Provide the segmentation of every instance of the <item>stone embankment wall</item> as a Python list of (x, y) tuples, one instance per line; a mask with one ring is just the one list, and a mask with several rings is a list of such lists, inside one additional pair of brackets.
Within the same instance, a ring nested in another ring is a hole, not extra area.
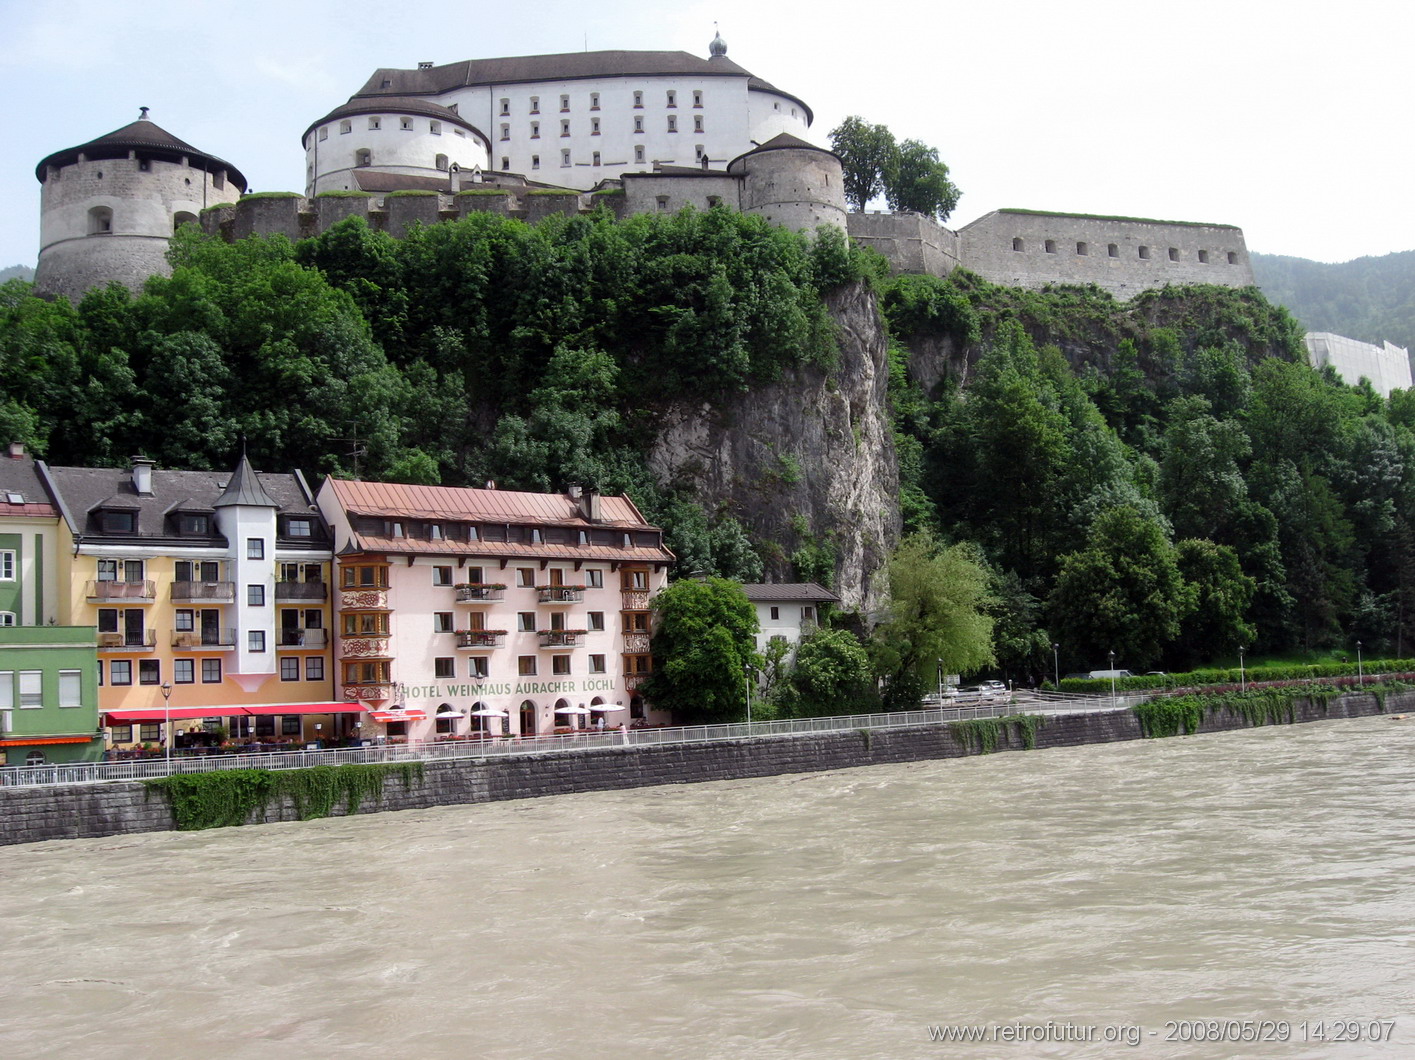
[[(858, 730), (656, 747), (619, 747), (521, 757), (427, 763), (423, 778), (407, 787), (396, 773), (387, 776), (381, 800), (361, 806), (363, 813), (491, 802), (565, 794), (823, 771), (871, 765), (965, 757), (979, 752), (972, 739), (954, 725), (926, 725), (892, 730)], [(173, 822), (165, 797), (134, 781), (106, 784), (0, 789), (0, 844), (173, 830)], [(1050, 717), (1036, 732), (1035, 748), (1042, 749), (1143, 739), (1137, 716), (1128, 709)], [(1295, 722), (1312, 722), (1415, 710), (1415, 692), (1388, 695), (1383, 703), (1372, 694), (1352, 694), (1323, 703), (1300, 701), (1294, 704)], [(1200, 732), (1240, 729), (1249, 725), (1240, 714), (1222, 710), (1205, 718)], [(1017, 724), (999, 725), (998, 752), (1023, 750), (1022, 735)], [(298, 820), (293, 806), (273, 806), (253, 823)]]

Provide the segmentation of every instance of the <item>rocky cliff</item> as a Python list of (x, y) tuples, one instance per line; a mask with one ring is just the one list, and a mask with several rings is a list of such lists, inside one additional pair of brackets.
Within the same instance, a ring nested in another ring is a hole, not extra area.
[(898, 474), (887, 404), (887, 342), (874, 297), (867, 284), (846, 285), (827, 300), (838, 329), (839, 357), (831, 370), (803, 366), (788, 372), (775, 384), (734, 395), (716, 405), (682, 403), (667, 410), (648, 462), (660, 481), (691, 484), (708, 510), (726, 509), (745, 523), (756, 541), (772, 543), (765, 548), (768, 580), (795, 581), (789, 557), (799, 547), (813, 545), (834, 553), (834, 588), (846, 609), (870, 610), (878, 605), (882, 586), (875, 577), (899, 538)]

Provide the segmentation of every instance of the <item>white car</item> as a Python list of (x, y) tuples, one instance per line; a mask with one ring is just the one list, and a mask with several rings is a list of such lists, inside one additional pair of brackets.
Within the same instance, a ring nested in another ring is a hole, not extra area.
[(986, 696), (1006, 696), (1010, 693), (1007, 687), (1003, 682), (996, 680), (980, 681), (979, 688), (982, 694)]

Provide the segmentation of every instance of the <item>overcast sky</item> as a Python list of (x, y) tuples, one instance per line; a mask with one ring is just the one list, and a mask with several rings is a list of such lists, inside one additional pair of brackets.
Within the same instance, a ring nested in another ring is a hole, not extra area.
[(733, 61), (813, 106), (813, 138), (825, 147), (830, 129), (851, 113), (937, 147), (964, 195), (951, 227), (1003, 206), (1225, 223), (1243, 227), (1250, 250), (1337, 262), (1415, 248), (1409, 176), (1415, 145), (1409, 131), (1411, 10), (1390, 0), (1256, 2), (1252, 0), (1191, 0), (1186, 4), (1104, 0), (826, 3), (747, 0), (504, 4), (350, 0), (101, 0), (0, 0), (0, 66), (8, 86), (10, 146), (0, 161), (0, 266), (34, 263), (38, 250), (39, 158), (128, 124), (145, 104), (160, 127), (242, 169), (254, 190), (303, 190), (300, 132), (357, 90), (377, 67), (586, 49), (685, 50), (704, 57), (717, 20)]

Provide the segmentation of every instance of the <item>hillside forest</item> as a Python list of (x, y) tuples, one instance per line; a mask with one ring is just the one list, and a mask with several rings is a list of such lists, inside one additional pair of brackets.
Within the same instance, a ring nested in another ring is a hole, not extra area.
[[(1400, 391), (1387, 400), (1306, 366), (1298, 323), (1254, 289), (1165, 288), (1120, 304), (1099, 289), (1009, 290), (960, 272), (946, 279), (889, 275), (880, 258), (829, 232), (813, 240), (722, 209), (666, 216), (550, 218), (536, 226), (488, 215), (416, 230), (400, 241), (349, 220), (306, 242), (253, 238), (229, 245), (186, 228), (172, 244), (173, 276), (151, 279), (137, 298), (115, 286), (71, 303), (37, 299), (20, 279), (0, 286), (0, 429), (52, 463), (119, 467), (141, 452), (169, 467), (229, 468), (244, 442), (256, 467), (415, 482), (557, 491), (570, 482), (629, 495), (665, 529), (683, 573), (832, 582), (838, 526), (789, 542), (774, 541), (719, 500), (654, 480), (647, 459), (663, 409), (685, 398), (719, 404), (796, 371), (833, 372), (839, 337), (824, 296), (850, 284), (871, 290), (889, 345), (889, 402), (899, 474), (900, 550), (890, 568), (897, 599), (908, 576), (970, 586), (963, 604), (943, 593), (939, 612), (982, 648), (958, 656), (1022, 682), (1051, 674), (1056, 649), (1063, 668), (1116, 666), (1175, 669), (1248, 651), (1274, 654), (1345, 648), (1356, 641), (1401, 655), (1415, 630), (1404, 599), (1415, 583), (1415, 397)], [(875, 669), (914, 667), (923, 683), (926, 631), (910, 626), (895, 612), (837, 616), (839, 628), (869, 642)]]
[(1250, 255), (1256, 283), (1270, 300), (1288, 308), (1307, 330), (1334, 333), (1378, 345), (1385, 340), (1408, 350), (1415, 349), (1415, 250), (1374, 257), (1363, 257), (1337, 265), (1287, 256), (1255, 254)]

